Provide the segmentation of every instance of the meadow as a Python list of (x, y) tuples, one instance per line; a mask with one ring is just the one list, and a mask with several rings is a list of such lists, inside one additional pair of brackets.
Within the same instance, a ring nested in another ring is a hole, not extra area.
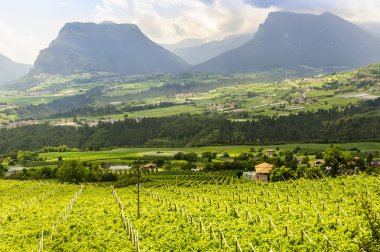
[[(38, 85), (25, 90), (11, 91), (1, 91), (3, 95), (0, 100), (11, 105), (23, 106), (47, 103), (59, 99), (85, 93), (96, 87), (103, 89), (100, 94), (86, 106), (101, 107), (112, 105), (122, 111), (124, 106), (139, 106), (157, 104), (164, 101), (179, 105), (156, 109), (146, 109), (134, 112), (123, 112), (118, 114), (96, 115), (91, 116), (78, 114), (77, 119), (97, 121), (104, 120), (120, 120), (126, 117), (160, 117), (176, 115), (183, 113), (197, 114), (206, 112), (210, 113), (214, 112), (224, 114), (233, 120), (250, 120), (262, 116), (284, 116), (305, 111), (314, 111), (336, 107), (342, 107), (368, 99), (379, 97), (378, 84), (362, 85), (358, 80), (358, 76), (363, 79), (368, 78), (374, 78), (370, 67), (318, 77), (285, 79), (287, 75), (286, 72), (280, 82), (275, 74), (236, 74), (232, 75), (212, 74), (192, 74), (133, 76), (115, 76), (105, 73), (74, 75), (66, 77), (58, 76), (48, 76), (40, 80)], [(6, 123), (12, 120), (20, 120), (16, 112), (7, 116), (3, 115), (1, 120)], [(61, 120), (63, 118), (40, 118), (41, 122)], [(183, 105), (184, 102), (191, 102), (191, 105)], [(64, 119), (73, 120), (72, 116)]]
[[(262, 148), (265, 150), (279, 148), (279, 151), (292, 151), (298, 147), (300, 153), (307, 152), (322, 152), (331, 145), (329, 144), (319, 144), (312, 143), (308, 144), (291, 144), (279, 145), (257, 146), (210, 146), (187, 148), (119, 148), (111, 150), (99, 151), (73, 152), (61, 152), (41, 153), (40, 156), (48, 161), (57, 161), (59, 156), (65, 159), (79, 159), (82, 161), (95, 161), (99, 162), (104, 161), (110, 161), (114, 162), (132, 160), (145, 157), (149, 159), (163, 157), (172, 157), (175, 153), (180, 152), (188, 153), (193, 152), (199, 155), (205, 152), (216, 152), (220, 156), (227, 152), (232, 157), (237, 156), (242, 153), (248, 153), (252, 147), (256, 149)], [(341, 148), (348, 150), (354, 148), (356, 148), (363, 152), (366, 151), (380, 151), (380, 143), (372, 142), (364, 142), (362, 143), (350, 143), (340, 144)]]

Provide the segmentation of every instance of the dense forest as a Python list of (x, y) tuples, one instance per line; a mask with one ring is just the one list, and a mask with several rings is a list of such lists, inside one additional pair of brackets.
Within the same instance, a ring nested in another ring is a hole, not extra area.
[(242, 144), (263, 144), (303, 142), (333, 143), (363, 141), (380, 141), (380, 117), (379, 113), (380, 99), (364, 102), (359, 105), (352, 105), (345, 108), (335, 108), (328, 110), (319, 110), (315, 112), (303, 112), (285, 117), (262, 117), (253, 121), (238, 122), (230, 121), (223, 115), (211, 113), (199, 115), (181, 114), (182, 115), (160, 118), (145, 118), (140, 121), (133, 119), (127, 119), (113, 123), (107, 122), (101, 122), (95, 127), (83, 126), (78, 128), (53, 126), (45, 124), (20, 127), (13, 129), (0, 129), (0, 153), (5, 153), (14, 150), (38, 150), (46, 146), (55, 146), (66, 145), (72, 148), (78, 148), (91, 150), (114, 146), (120, 147), (125, 146), (146, 146), (169, 147), (215, 145), (221, 144), (225, 145)]

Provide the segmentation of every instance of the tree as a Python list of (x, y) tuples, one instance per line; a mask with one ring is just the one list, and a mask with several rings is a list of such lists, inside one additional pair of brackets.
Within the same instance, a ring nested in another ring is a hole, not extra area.
[(224, 154), (223, 152), (223, 158), (229, 158), (230, 157), (229, 153), (225, 152)]
[(281, 167), (273, 169), (270, 174), (270, 181), (274, 182), (277, 181), (282, 181), (291, 179), (296, 177), (296, 172), (291, 169), (284, 166)]
[(217, 157), (217, 153), (213, 152), (215, 153), (209, 152), (203, 152), (202, 154), (202, 158), (206, 158), (208, 161), (209, 162), (210, 162)]
[(373, 160), (373, 156), (371, 152), (370, 152), (366, 160), (367, 164), (370, 165), (371, 165), (371, 163)]
[(4, 168), (2, 164), (1, 163), (1, 159), (0, 162), (0, 178), (4, 177)]
[(302, 164), (308, 164), (310, 160), (311, 159), (307, 156), (304, 156), (301, 161)]
[(186, 153), (185, 155), (184, 153), (183, 159), (189, 162), (189, 163), (193, 163), (197, 161), (198, 159), (198, 157), (196, 153)]
[(296, 159), (296, 157), (295, 159), (292, 152), (287, 152), (285, 155), (285, 160), (284, 158), (285, 166), (289, 167), (293, 169), (297, 169), (298, 163)]
[(183, 160), (184, 156), (184, 153), (182, 152), (177, 152), (173, 157), (174, 160)]
[(340, 168), (344, 162), (344, 156), (341, 150), (341, 147), (337, 145), (333, 145), (332, 147), (326, 149), (323, 155), (323, 157), (325, 164), (326, 167), (331, 167), (332, 175), (335, 178)]
[(85, 179), (85, 169), (82, 163), (78, 160), (65, 160), (62, 164), (60, 168), (58, 170), (57, 177), (61, 182), (78, 183), (83, 182)]

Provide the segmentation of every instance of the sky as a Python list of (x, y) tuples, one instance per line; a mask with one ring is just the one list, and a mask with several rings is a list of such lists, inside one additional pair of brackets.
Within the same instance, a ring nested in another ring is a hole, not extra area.
[(264, 22), (269, 12), (278, 11), (289, 11), (319, 14), (328, 11), (338, 15), (352, 22), (380, 22), (380, 0), (0, 0), (0, 53), (19, 63), (33, 63), (40, 50), (46, 48), (52, 40), (56, 38), (60, 29), (66, 22), (97, 22), (110, 21), (118, 23), (133, 23), (138, 25), (145, 34), (157, 43), (173, 43), (190, 38), (198, 38), (206, 40), (217, 40), (229, 35), (244, 33), (252, 33), (256, 31), (259, 24)]

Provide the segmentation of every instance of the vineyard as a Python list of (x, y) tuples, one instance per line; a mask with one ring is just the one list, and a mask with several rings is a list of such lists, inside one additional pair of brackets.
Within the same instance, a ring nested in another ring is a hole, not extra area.
[(110, 185), (94, 184), (71, 185), (67, 184), (56, 184), (50, 181), (0, 181), (0, 251), (250, 251), (358, 251), (362, 237), (370, 237), (372, 232), (362, 206), (366, 202), (373, 210), (375, 218), (379, 218), (379, 177), (363, 175), (315, 180), (302, 180), (272, 183), (259, 183), (238, 179), (232, 171), (206, 174), (190, 172), (163, 172), (149, 175), (150, 180), (140, 187), (140, 219), (137, 210), (137, 187), (114, 188)]

